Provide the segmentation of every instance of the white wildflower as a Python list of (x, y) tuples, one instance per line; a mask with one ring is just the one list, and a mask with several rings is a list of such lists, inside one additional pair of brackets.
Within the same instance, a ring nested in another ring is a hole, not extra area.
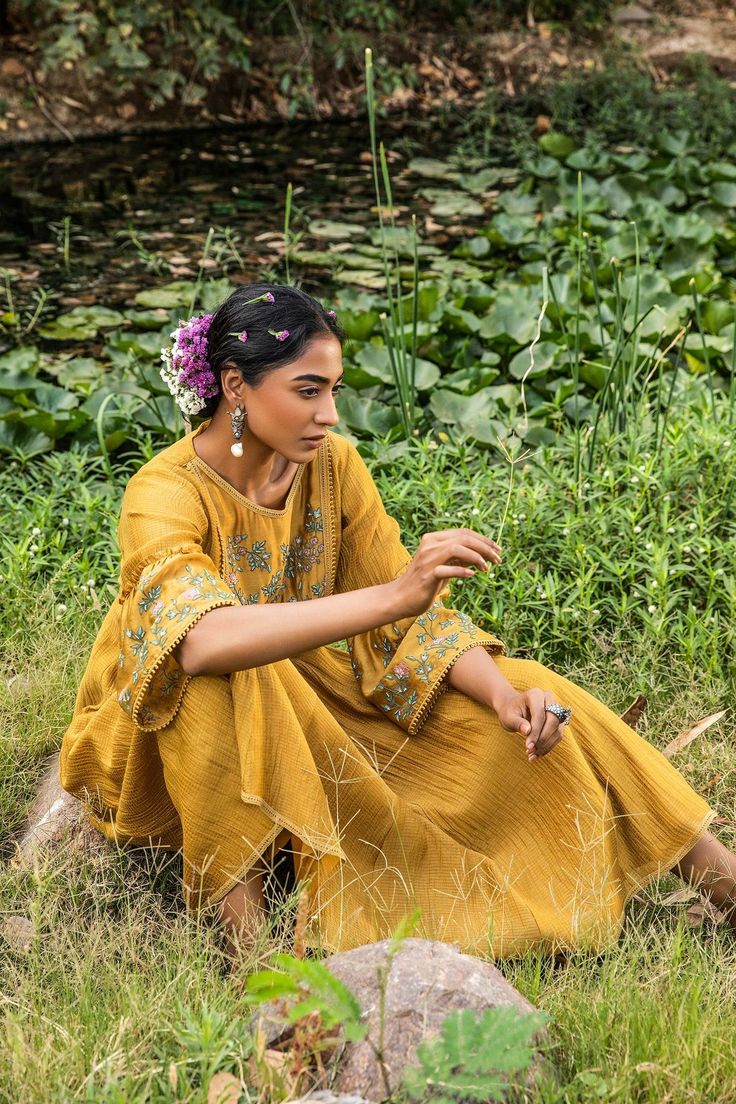
[(30, 545), (30, 552), (35, 554), (35, 553), (39, 551), (39, 546), (34, 543)]
[(67, 606), (63, 603), (59, 603), (56, 608), (58, 613), (60, 614), (64, 614), (67, 610)]
[(637, 534), (641, 533), (642, 529), (641, 526), (637, 524), (633, 528), (633, 532)]
[(656, 606), (651, 604), (648, 607), (648, 611), (651, 615), (652, 614), (656, 612)]
[(63, 517), (61, 523), (63, 527), (68, 527), (70, 522), (68, 517)]
[(36, 537), (41, 535), (41, 529), (38, 527), (34, 527), (32, 530), (32, 536)]

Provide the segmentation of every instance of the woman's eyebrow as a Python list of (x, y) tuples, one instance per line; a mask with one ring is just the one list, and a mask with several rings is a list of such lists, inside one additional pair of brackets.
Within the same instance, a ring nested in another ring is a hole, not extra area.
[[(320, 383), (330, 383), (329, 378), (314, 374), (307, 374), (292, 378), (292, 382), (299, 380), (302, 380)], [(344, 377), (344, 373), (343, 372), (336, 382), (337, 383), (341, 382)]]

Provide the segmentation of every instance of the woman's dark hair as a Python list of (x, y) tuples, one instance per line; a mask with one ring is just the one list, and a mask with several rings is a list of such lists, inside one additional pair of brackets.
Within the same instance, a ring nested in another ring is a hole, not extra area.
[[(240, 285), (218, 308), (213, 316), (207, 338), (207, 356), (212, 372), (220, 385), (220, 372), (230, 363), (236, 367), (250, 386), (257, 386), (269, 371), (289, 364), (301, 355), (314, 337), (334, 336), (343, 344), (346, 336), (336, 319), (313, 297), (295, 287), (260, 283)], [(199, 416), (205, 418), (213, 415), (222, 395), (221, 390), (209, 400)], [(288, 337), (281, 341), (273, 335), (288, 330)], [(269, 293), (273, 296), (273, 303), (261, 297)], [(247, 341), (241, 341), (238, 335), (247, 332)]]

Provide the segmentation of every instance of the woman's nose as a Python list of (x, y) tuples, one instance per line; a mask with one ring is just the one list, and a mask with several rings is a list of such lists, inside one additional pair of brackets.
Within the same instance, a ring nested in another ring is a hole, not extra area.
[(340, 418), (338, 414), (334, 397), (330, 396), (326, 404), (321, 410), (319, 416), (319, 420), (320, 424), (330, 426), (335, 425), (339, 422)]

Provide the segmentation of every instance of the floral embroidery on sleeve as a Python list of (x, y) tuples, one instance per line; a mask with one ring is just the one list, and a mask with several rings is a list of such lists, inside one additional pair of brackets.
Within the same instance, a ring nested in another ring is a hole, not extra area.
[(485, 646), (493, 655), (503, 651), (503, 645), (498, 639), (484, 632), (460, 611), (449, 610), (436, 601), (428, 610), (409, 624), (405, 632), (396, 624), (364, 634), (349, 641), (353, 671), (367, 698), (412, 735), (419, 729), (436, 698), (445, 688), (444, 677), (456, 658), (470, 647)]
[(212, 561), (198, 550), (189, 556), (174, 554), (161, 560), (145, 569), (127, 600), (129, 614), (123, 618), (118, 666), (118, 702), (139, 727), (153, 729), (167, 725), (175, 714), (187, 677), (172, 656), (173, 650), (191, 626), (208, 611), (219, 606), (236, 604), (233, 595), (214, 571)]

